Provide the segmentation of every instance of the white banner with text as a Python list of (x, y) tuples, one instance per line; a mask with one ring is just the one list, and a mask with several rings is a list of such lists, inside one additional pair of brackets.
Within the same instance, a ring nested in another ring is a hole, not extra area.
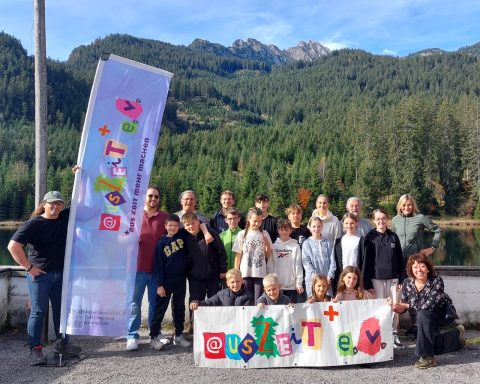
[(218, 368), (253, 368), (333, 366), (381, 362), (393, 359), (392, 312), (385, 300), (364, 300), (360, 301), (329, 302), (310, 304), (297, 304), (293, 307), (281, 306), (269, 306), (264, 310), (253, 307), (200, 307), (194, 312), (194, 356), (196, 366)]

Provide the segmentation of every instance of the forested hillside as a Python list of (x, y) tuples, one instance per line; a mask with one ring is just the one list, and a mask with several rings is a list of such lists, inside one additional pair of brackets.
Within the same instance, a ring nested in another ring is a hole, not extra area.
[[(69, 169), (76, 159), (81, 127), (98, 58), (106, 51), (171, 71), (174, 75), (151, 181), (161, 185), (163, 207), (170, 212), (176, 210), (179, 191), (192, 188), (199, 194), (201, 209), (209, 214), (217, 208), (219, 191), (229, 188), (235, 191), (240, 208), (245, 209), (252, 204), (252, 197), (259, 192), (270, 193), (273, 212), (280, 215), (284, 206), (311, 196), (307, 209), (313, 208), (314, 196), (321, 192), (330, 194), (335, 211), (342, 214), (345, 198), (357, 194), (371, 207), (383, 204), (391, 208), (400, 194), (408, 192), (415, 195), (424, 209), (432, 213), (466, 214), (478, 198), (480, 169), (480, 66), (475, 49), (464, 48), (456, 53), (429, 53), (400, 58), (377, 56), (358, 50), (335, 51), (311, 63), (300, 62), (273, 66), (263, 62), (215, 55), (180, 46), (123, 35), (113, 35), (75, 49), (66, 62), (49, 62), (49, 188), (60, 189), (68, 195), (73, 181)], [(33, 158), (34, 154), (33, 121), (33, 59), (13, 37), (0, 32), (0, 220), (24, 218), (33, 208)]]

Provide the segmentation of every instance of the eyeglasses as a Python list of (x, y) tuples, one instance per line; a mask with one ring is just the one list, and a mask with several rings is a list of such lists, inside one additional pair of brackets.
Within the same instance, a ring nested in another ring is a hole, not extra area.
[(153, 199), (159, 199), (159, 195), (147, 195), (148, 198)]

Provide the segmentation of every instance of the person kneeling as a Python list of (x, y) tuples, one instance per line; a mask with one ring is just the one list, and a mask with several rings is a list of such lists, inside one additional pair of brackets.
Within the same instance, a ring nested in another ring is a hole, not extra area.
[(257, 308), (264, 309), (266, 305), (286, 305), (293, 306), (289, 297), (285, 295), (281, 292), (279, 280), (277, 275), (273, 273), (266, 275), (263, 280), (264, 293), (258, 298), (257, 303)]
[[(433, 265), (427, 256), (418, 253), (409, 257), (407, 264), (407, 273), (409, 277), (404, 280), (402, 287), (402, 298), (400, 303), (392, 302), (391, 298), (388, 299), (393, 311), (397, 313), (402, 313), (408, 310), (416, 311), (417, 339), (415, 353), (419, 358), (415, 366), (422, 369), (436, 366), (434, 355), (442, 354), (458, 350), (465, 346), (464, 331), (463, 325), (458, 325), (454, 328), (440, 331), (440, 328), (449, 325), (457, 318), (451, 298), (444, 291), (444, 283), (441, 277), (435, 276)], [(452, 309), (453, 316), (449, 315), (448, 309)]]
[(254, 301), (253, 295), (248, 291), (246, 290), (240, 270), (236, 269), (229, 269), (226, 274), (226, 280), (227, 288), (221, 290), (211, 297), (201, 301), (192, 301), (190, 304), (190, 310), (196, 310), (200, 306), (249, 306), (253, 305)]

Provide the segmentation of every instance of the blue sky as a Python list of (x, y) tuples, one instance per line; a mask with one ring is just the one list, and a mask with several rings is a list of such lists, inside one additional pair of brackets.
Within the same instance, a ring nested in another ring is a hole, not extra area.
[[(476, 0), (356, 0), (261, 0), (136, 0), (132, 1), (106, 0), (46, 0), (47, 46), (47, 56), (64, 61), (76, 46), (92, 43), (97, 38), (114, 33), (125, 33), (138, 37), (155, 39), (175, 44), (189, 45), (196, 37), (229, 46), (237, 39), (254, 38), (266, 44), (274, 44), (283, 49), (294, 46), (300, 41), (315, 40), (332, 49), (349, 47), (362, 49), (377, 54), (387, 54), (402, 56), (427, 48), (438, 48), (451, 51), (480, 41), (480, 1)], [(0, 0), (0, 29), (18, 38), (30, 54), (34, 52), (33, 0)]]

